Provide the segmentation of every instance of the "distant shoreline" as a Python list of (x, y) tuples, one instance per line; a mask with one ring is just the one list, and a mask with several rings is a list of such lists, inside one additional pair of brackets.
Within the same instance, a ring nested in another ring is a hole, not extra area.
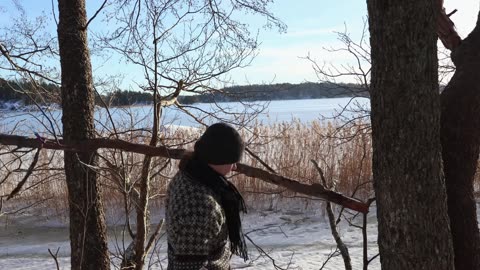
[[(185, 105), (206, 104), (215, 104), (243, 102), (249, 103), (253, 103), (257, 102), (262, 103), (276, 101), (289, 101), (308, 100), (325, 99), (348, 98), (367, 98), (369, 97), (357, 96), (339, 96), (335, 97), (325, 97), (311, 98), (307, 97), (303, 98), (287, 98), (283, 99), (261, 100), (263, 99), (255, 100), (225, 100), (208, 102), (206, 101), (201, 101), (193, 103), (180, 103)], [(29, 112), (40, 111), (36, 105), (23, 105), (21, 101), (4, 101), (0, 100), (0, 112)], [(110, 106), (107, 108), (133, 108), (146, 106), (150, 106), (154, 103), (150, 102), (151, 103), (133, 103), (128, 105), (124, 105)], [(46, 105), (39, 105), (43, 110), (50, 111), (61, 110), (61, 105), (54, 103)], [(106, 108), (103, 106), (99, 106), (98, 104), (94, 107), (99, 108)]]

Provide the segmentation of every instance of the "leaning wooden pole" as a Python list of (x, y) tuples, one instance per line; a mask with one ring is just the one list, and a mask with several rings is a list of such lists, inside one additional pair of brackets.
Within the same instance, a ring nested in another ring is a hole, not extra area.
[[(155, 147), (147, 145), (131, 143), (123, 140), (115, 139), (95, 138), (82, 141), (72, 144), (65, 145), (62, 139), (57, 141), (41, 137), (31, 138), (15, 135), (0, 134), (0, 144), (29, 148), (37, 148), (74, 151), (78, 152), (93, 151), (100, 149), (115, 149), (152, 156), (160, 156), (175, 159), (181, 159), (184, 155), (190, 152), (183, 149), (172, 149), (162, 146)], [(295, 192), (323, 199), (330, 202), (337, 204), (349, 209), (363, 213), (368, 213), (368, 204), (357, 199), (349, 197), (337, 192), (327, 189), (322, 184), (304, 184), (297, 180), (290, 178), (258, 168), (240, 163), (237, 166), (237, 172), (247, 176), (259, 179), (275, 185), (281, 186)]]

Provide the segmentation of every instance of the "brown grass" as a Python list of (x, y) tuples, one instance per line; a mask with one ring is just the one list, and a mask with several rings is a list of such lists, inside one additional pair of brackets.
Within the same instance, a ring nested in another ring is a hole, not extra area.
[[(373, 196), (371, 163), (372, 153), (370, 133), (365, 123), (357, 123), (338, 129), (339, 123), (325, 123), (315, 122), (307, 124), (297, 121), (267, 126), (256, 123), (253, 128), (240, 130), (247, 143), (249, 148), (278, 173), (298, 180), (305, 183), (321, 183), (320, 177), (311, 160), (317, 161), (324, 172), (330, 187), (344, 194), (364, 200)], [(37, 168), (18, 197), (4, 203), (3, 211), (15, 210), (42, 201), (42, 206), (34, 209), (48, 215), (56, 214), (67, 218), (68, 209), (67, 192), (62, 169), (63, 161), (62, 152), (42, 150)], [(141, 169), (142, 155), (109, 150), (102, 150), (100, 164), (103, 169), (99, 171), (107, 213), (124, 210), (124, 194), (128, 188), (126, 181), (134, 186)], [(282, 201), (287, 203), (301, 200), (307, 205), (312, 198), (297, 194), (260, 180), (240, 175), (233, 175), (232, 180), (245, 196), (249, 206), (274, 208), (277, 202)], [(176, 173), (178, 161), (155, 157), (152, 168), (151, 201), (154, 207), (161, 207), (170, 178)], [(170, 147), (179, 147), (191, 149), (193, 142), (203, 131), (189, 128), (177, 128), (163, 131), (163, 143)], [(18, 169), (9, 179), (0, 185), (1, 195), (8, 195), (25, 172)], [(142, 130), (123, 134), (119, 137), (137, 143), (148, 143), (150, 135)], [(259, 161), (245, 154), (242, 162), (256, 167), (264, 168)], [(29, 152), (20, 168), (25, 169), (29, 164), (28, 159), (34, 155)], [(0, 159), (4, 162), (14, 159), (13, 155), (1, 155)], [(19, 160), (9, 165), (12, 170), (19, 166)], [(0, 173), (1, 180), (6, 175), (7, 171), (3, 169)], [(475, 185), (478, 189), (480, 181), (477, 174)]]

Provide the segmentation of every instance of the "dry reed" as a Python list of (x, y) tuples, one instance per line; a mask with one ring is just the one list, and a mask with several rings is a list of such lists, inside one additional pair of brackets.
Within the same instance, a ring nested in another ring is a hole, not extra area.
[[(307, 183), (321, 183), (320, 176), (310, 160), (316, 160), (322, 168), (327, 179), (329, 187), (347, 195), (364, 200), (373, 196), (371, 163), (372, 157), (371, 137), (365, 123), (353, 123), (338, 130), (339, 123), (327, 123), (315, 121), (307, 124), (299, 121), (269, 125), (256, 124), (249, 128), (240, 130), (247, 143), (248, 147), (279, 174)], [(28, 181), (22, 192), (15, 198), (4, 203), (3, 212), (12, 211), (40, 202), (34, 209), (40, 214), (57, 215), (67, 219), (68, 213), (67, 191), (63, 171), (63, 157), (61, 151), (42, 150), (37, 168)], [(102, 150), (98, 171), (107, 213), (123, 212), (125, 195), (134, 187), (140, 173), (143, 156), (139, 154), (121, 152), (114, 150)], [(313, 198), (292, 192), (266, 182), (241, 175), (233, 175), (231, 179), (246, 197), (249, 205), (255, 208), (275, 208), (279, 201), (287, 205), (298, 206), (299, 199), (306, 207)], [(151, 171), (151, 197), (152, 207), (161, 208), (168, 183), (177, 170), (178, 161), (155, 157)], [(191, 128), (171, 128), (162, 129), (162, 143), (167, 146), (191, 149), (196, 138), (201, 134), (202, 130)], [(22, 178), (29, 164), (28, 159), (34, 156), (32, 152), (25, 155), (22, 163), (11, 154), (0, 155), (0, 160), (4, 163), (12, 161), (7, 167), (14, 172), (7, 180), (0, 184), (0, 194), (5, 197)], [(120, 134), (119, 138), (138, 143), (149, 143), (149, 132), (137, 130)], [(252, 166), (263, 168), (262, 164), (255, 158), (245, 154), (242, 162)], [(8, 170), (1, 170), (0, 180), (6, 176)], [(480, 185), (478, 174), (475, 180), (476, 191)], [(3, 146), (1, 152), (6, 153), (7, 147)]]

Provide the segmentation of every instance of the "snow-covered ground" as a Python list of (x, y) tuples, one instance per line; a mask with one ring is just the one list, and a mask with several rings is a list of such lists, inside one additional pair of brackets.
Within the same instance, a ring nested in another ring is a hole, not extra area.
[[(244, 231), (255, 244), (249, 243), (250, 260), (246, 262), (234, 256), (232, 262), (233, 269), (320, 269), (336, 246), (323, 210), (323, 204), (308, 207), (308, 209), (286, 203), (272, 210), (252, 211), (244, 217)], [(21, 216), (0, 218), (0, 269), (56, 269), (55, 263), (48, 251), (49, 248), (54, 254), (58, 250), (58, 259), (61, 269), (70, 269), (68, 225), (62, 222), (63, 218), (32, 213)], [(348, 98), (341, 99), (274, 101), (270, 102), (268, 110), (258, 116), (256, 120), (264, 123), (287, 122), (294, 118), (306, 122), (325, 117), (331, 117), (336, 111), (352, 101)], [(43, 133), (54, 128), (59, 135), (61, 129), (60, 125), (61, 111), (48, 111), (50, 119), (57, 120), (53, 128), (40, 113), (8, 112), (0, 111), (1, 118), (0, 125), (5, 131), (15, 128), (15, 133), (30, 136), (35, 132)], [(344, 221), (339, 226), (340, 234), (348, 246), (352, 260), (353, 269), (363, 269), (362, 236), (359, 229), (350, 226)], [(109, 223), (109, 250), (114, 253), (119, 249), (123, 250), (123, 243), (119, 218), (106, 212)], [(143, 120), (143, 116), (151, 114), (147, 106), (127, 109), (116, 109), (113, 113), (117, 124), (129, 120), (131, 115)], [(368, 238), (368, 253), (370, 258), (379, 252), (376, 244), (377, 232), (375, 210), (369, 215)], [(153, 254), (150, 269), (166, 269), (165, 235), (159, 242), (159, 249)], [(172, 111), (164, 114), (172, 118), (164, 119), (163, 123), (173, 123), (183, 126), (194, 126), (190, 120), (179, 112)], [(322, 269), (343, 269), (343, 262), (340, 256), (335, 256)], [(99, 109), (96, 114), (97, 121), (104, 123), (105, 114)], [(370, 264), (369, 269), (380, 269), (378, 257)], [(149, 125), (148, 120), (135, 123), (140, 127)], [(238, 104), (226, 102), (225, 106), (235, 109)], [(359, 99), (359, 103), (367, 106), (367, 99)], [(202, 109), (208, 110), (209, 104), (199, 104)], [(158, 221), (162, 217), (159, 213), (154, 219)], [(264, 251), (260, 252), (255, 246), (256, 245)], [(45, 125), (38, 124), (43, 121)], [(355, 221), (361, 223), (360, 219)]]
[[(244, 231), (253, 242), (266, 253), (260, 252), (248, 239), (250, 260), (246, 262), (239, 258), (234, 256), (232, 260), (232, 268), (239, 269), (320, 269), (327, 258), (335, 249), (335, 243), (330, 231), (328, 223), (321, 210), (313, 210), (296, 209), (292, 210), (272, 210), (254, 211), (244, 216)], [(61, 269), (70, 269), (69, 258), (68, 226), (54, 219), (32, 215), (28, 215), (12, 220), (2, 220), (0, 234), (0, 264), (2, 269), (56, 269), (55, 262), (49, 254), (48, 249), (55, 253), (59, 247), (58, 258)], [(362, 256), (362, 235), (359, 229), (350, 226), (342, 221), (339, 228), (341, 236), (349, 248), (353, 269), (363, 269)], [(377, 229), (375, 213), (370, 213), (369, 217), (368, 234), (368, 252), (370, 257), (378, 254), (378, 248), (376, 243), (377, 235)], [(151, 269), (165, 269), (166, 263), (165, 236), (163, 236), (151, 261)], [(109, 239), (110, 251), (115, 252), (119, 246), (123, 250), (123, 244), (120, 226), (110, 226)], [(323, 269), (344, 269), (342, 256), (335, 256), (327, 263)], [(369, 269), (381, 269), (378, 257), (370, 264)], [(362, 220), (355, 221), (360, 224)]]

